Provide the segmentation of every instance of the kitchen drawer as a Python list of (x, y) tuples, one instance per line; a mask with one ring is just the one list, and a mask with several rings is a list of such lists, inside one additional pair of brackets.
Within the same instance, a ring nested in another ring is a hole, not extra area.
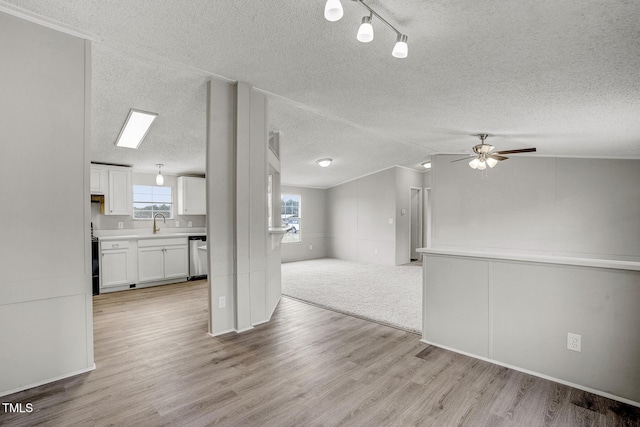
[(178, 238), (160, 238), (140, 239), (138, 242), (138, 248), (147, 247), (167, 246), (182, 245), (187, 245), (187, 237), (180, 237)]
[(118, 241), (114, 240), (112, 241), (104, 241), (100, 243), (100, 246), (101, 250), (127, 249), (130, 247), (130, 241), (124, 240), (122, 240)]

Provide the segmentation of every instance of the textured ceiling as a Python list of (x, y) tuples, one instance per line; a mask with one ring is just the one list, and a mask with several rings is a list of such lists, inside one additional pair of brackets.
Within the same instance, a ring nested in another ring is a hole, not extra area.
[[(165, 163), (165, 173), (205, 172), (205, 81), (212, 76), (245, 81), (270, 95), (270, 128), (281, 132), (282, 179), (284, 184), (326, 187), (396, 164), (414, 168), (434, 153), (466, 153), (478, 142), (473, 133), (495, 134), (489, 141), (500, 149), (538, 147), (538, 155), (640, 158), (640, 0), (565, 0), (512, 1), (494, 0), (371, 0), (366, 2), (409, 37), (409, 57), (401, 61), (390, 55), (396, 36), (374, 17), (375, 40), (367, 45), (356, 41), (355, 34), (365, 9), (356, 2), (343, 0), (344, 18), (332, 24), (323, 19), (324, 0), (214, 1), (126, 0), (1, 0), (0, 6), (87, 34), (93, 39), (92, 160), (128, 164), (142, 170), (155, 170), (155, 163)], [(158, 112), (160, 116), (138, 151), (117, 148), (113, 144), (130, 107)], [(329, 169), (320, 169), (313, 161), (328, 156), (336, 160)]]

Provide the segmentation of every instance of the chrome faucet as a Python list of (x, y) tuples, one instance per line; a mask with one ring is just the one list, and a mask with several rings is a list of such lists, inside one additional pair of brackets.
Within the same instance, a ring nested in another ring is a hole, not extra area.
[(155, 234), (161, 229), (156, 226), (156, 217), (159, 215), (163, 217), (163, 221), (166, 225), (166, 220), (165, 216), (161, 213), (156, 213), (153, 217), (153, 234)]

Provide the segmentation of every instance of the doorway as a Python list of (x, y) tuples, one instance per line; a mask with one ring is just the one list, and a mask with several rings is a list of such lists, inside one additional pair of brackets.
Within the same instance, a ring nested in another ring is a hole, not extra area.
[(411, 191), (410, 206), (410, 261), (416, 261), (420, 258), (416, 249), (423, 247), (423, 216), (422, 193), (422, 189), (420, 188), (413, 187), (409, 190)]

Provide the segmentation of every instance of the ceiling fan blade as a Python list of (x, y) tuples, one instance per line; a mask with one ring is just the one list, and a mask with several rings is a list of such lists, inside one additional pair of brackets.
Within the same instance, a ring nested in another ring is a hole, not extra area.
[(494, 153), (500, 155), (505, 154), (513, 154), (529, 152), (536, 152), (536, 148), (527, 148), (525, 149), (507, 150), (495, 152), (497, 153)]
[(506, 160), (509, 158), (507, 157), (495, 154), (490, 154), (488, 157), (492, 158), (499, 161)]
[(450, 161), (452, 162), (450, 163), (457, 162), (465, 160), (473, 160), (471, 159), (476, 158), (476, 156), (471, 156), (463, 158), (462, 158)]

